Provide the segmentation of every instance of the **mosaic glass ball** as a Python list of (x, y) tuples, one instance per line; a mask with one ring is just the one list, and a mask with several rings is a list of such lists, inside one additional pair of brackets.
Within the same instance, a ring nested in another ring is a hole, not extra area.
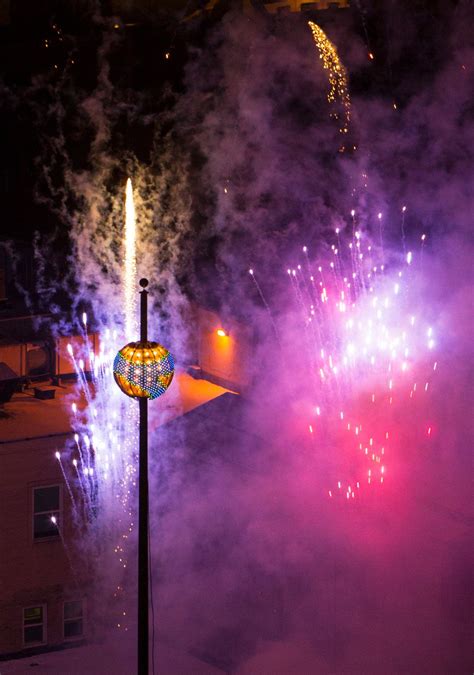
[(113, 369), (114, 377), (117, 384), (126, 395), (133, 398), (145, 398), (154, 399), (165, 393), (173, 378), (174, 372), (174, 359), (167, 349), (155, 342), (149, 341), (145, 342), (132, 342), (123, 347), (117, 354), (114, 360)]

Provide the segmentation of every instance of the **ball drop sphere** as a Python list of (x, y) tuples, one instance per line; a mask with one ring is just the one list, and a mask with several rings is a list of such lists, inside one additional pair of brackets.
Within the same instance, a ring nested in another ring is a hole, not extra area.
[(154, 399), (162, 395), (170, 385), (174, 375), (174, 359), (166, 348), (156, 342), (147, 341), (143, 342), (132, 342), (124, 346), (117, 354), (114, 360), (113, 369), (114, 378), (121, 391), (131, 398), (143, 398)]

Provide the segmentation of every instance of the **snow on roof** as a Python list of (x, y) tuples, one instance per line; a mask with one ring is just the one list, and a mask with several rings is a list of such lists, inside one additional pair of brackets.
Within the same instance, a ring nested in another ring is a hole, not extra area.
[[(41, 437), (60, 435), (66, 435), (72, 432), (70, 417), (70, 406), (72, 401), (78, 399), (77, 384), (74, 382), (58, 386), (36, 385), (41, 389), (54, 389), (54, 399), (43, 400), (35, 397), (33, 388), (24, 392), (16, 393), (8, 403), (4, 404), (0, 418), (0, 452), (3, 444)], [(176, 372), (174, 381), (164, 396), (150, 404), (150, 428), (153, 429), (225, 393), (229, 390), (207, 381), (193, 378), (185, 372)]]
[[(0, 671), (2, 675), (24, 675), (29, 672), (39, 675), (104, 675), (109, 673), (115, 675), (129, 675), (136, 672), (136, 657), (135, 646), (132, 640), (124, 640), (122, 634), (120, 639), (110, 640), (104, 643), (88, 644), (73, 648), (39, 654), (0, 663)], [(202, 661), (179, 649), (160, 642), (155, 642), (155, 672), (170, 675), (218, 675), (224, 671)], [(150, 671), (152, 665), (150, 657)]]

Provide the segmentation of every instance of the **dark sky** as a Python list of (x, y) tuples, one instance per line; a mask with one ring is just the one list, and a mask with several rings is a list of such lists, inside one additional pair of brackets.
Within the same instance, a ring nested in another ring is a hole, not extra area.
[[(116, 18), (112, 6), (89, 3), (12, 4), (11, 23), (3, 27), (0, 43), (3, 52), (1, 185), (3, 190), (2, 235), (31, 241), (37, 231), (40, 246), (57, 246), (67, 255), (71, 250), (70, 226), (89, 208), (83, 183), (105, 186), (104, 218), (118, 195), (117, 187), (133, 169), (146, 168), (149, 182), (159, 183), (160, 199), (153, 205), (155, 221), (166, 218), (179, 243), (180, 259), (174, 272), (188, 292), (211, 294), (216, 270), (225, 295), (234, 283), (234, 264), (225, 262), (228, 248), (251, 259), (250, 249), (263, 251), (252, 234), (265, 235), (264, 266), (292, 246), (298, 231), (311, 229), (308, 245), (333, 225), (334, 213), (345, 214), (354, 206), (356, 192), (363, 188), (366, 208), (398, 209), (410, 196), (411, 206), (407, 216), (416, 233), (424, 229), (447, 230), (457, 189), (466, 184), (466, 145), (469, 80), (469, 36), (467, 29), (470, 6), (468, 2), (353, 2), (350, 9), (315, 12), (314, 17), (335, 41), (350, 76), (353, 116), (345, 156), (338, 154), (337, 124), (327, 116), (327, 82), (308, 34), (305, 14), (268, 15), (258, 10), (250, 21), (238, 5), (219, 3), (214, 11), (183, 22), (184, 8), (178, 5), (155, 12), (145, 2)], [(40, 275), (44, 287), (58, 286), (58, 270), (53, 267)], [(431, 199), (442, 183), (447, 200)], [(369, 188), (364, 188), (362, 174), (372, 170)], [(392, 238), (389, 226), (384, 236)], [(54, 299), (64, 306), (64, 297)]]

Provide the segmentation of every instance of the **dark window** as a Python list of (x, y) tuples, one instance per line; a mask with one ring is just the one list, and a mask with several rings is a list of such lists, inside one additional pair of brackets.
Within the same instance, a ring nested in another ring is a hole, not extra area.
[(27, 645), (43, 644), (45, 641), (45, 608), (44, 604), (39, 606), (23, 608), (23, 636), (24, 644)]
[(51, 361), (51, 351), (46, 343), (40, 343), (38, 344), (29, 344), (27, 348), (26, 357), (26, 374), (30, 377), (41, 376), (52, 372)]
[(67, 639), (79, 638), (83, 636), (83, 604), (81, 600), (75, 601), (68, 601), (64, 603), (64, 638)]
[(34, 539), (39, 539), (59, 536), (58, 526), (60, 518), (60, 486), (51, 486), (47, 487), (33, 488), (33, 535)]

